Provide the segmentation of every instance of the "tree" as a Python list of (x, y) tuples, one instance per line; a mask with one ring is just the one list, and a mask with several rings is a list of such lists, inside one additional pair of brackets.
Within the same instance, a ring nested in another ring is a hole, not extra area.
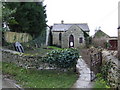
[(34, 37), (35, 37), (39, 36), (43, 29), (44, 30), (45, 30), (47, 25), (46, 24), (47, 20), (46, 22), (46, 12), (45, 7), (47, 6), (43, 6), (42, 2), (8, 2), (10, 3), (6, 3), (5, 6), (6, 7), (7, 7), (12, 10), (15, 10), (15, 13), (13, 13), (12, 12), (11, 17), (14, 17), (8, 21), (10, 30), (12, 31), (19, 32), (25, 32), (29, 33)]
[[(8, 28), (7, 27), (10, 21), (11, 22), (14, 24), (16, 23), (16, 22), (13, 16), (11, 15), (17, 11), (14, 9), (10, 9), (12, 8), (8, 7), (7, 3), (2, 3), (2, 22), (3, 30), (7, 30)], [(6, 25), (6, 27), (3, 26)]]

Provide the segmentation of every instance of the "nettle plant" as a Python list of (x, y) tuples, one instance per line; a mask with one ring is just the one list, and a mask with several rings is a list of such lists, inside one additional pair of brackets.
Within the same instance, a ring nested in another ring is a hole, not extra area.
[(44, 57), (43, 61), (49, 64), (50, 65), (51, 65), (58, 68), (66, 69), (75, 68), (77, 61), (79, 57), (79, 53), (78, 53), (77, 49), (69, 48), (70, 49), (56, 50), (52, 50), (51, 52), (47, 53), (48, 54)]

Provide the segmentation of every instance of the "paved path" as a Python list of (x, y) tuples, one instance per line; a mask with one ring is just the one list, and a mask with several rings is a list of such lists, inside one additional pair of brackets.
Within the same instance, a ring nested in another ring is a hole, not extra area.
[(15, 84), (12, 80), (6, 79), (2, 79), (2, 88), (17, 88)]
[(81, 58), (79, 59), (78, 60), (76, 67), (79, 73), (80, 74), (78, 79), (75, 84), (74, 84), (72, 88), (92, 88), (92, 84), (94, 83), (91, 83), (90, 79), (91, 81), (90, 72), (90, 68), (88, 68), (87, 63), (86, 65), (85, 61)]
[(20, 86), (16, 84), (16, 81), (14, 80), (9, 79), (4, 76), (1, 76), (0, 79), (1, 83), (0, 81), (0, 85), (1, 87), (0, 88), (20, 88)]

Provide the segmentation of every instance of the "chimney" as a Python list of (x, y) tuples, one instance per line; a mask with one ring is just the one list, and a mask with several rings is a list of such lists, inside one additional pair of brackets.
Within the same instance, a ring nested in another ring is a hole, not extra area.
[(61, 24), (64, 24), (64, 22), (65, 21), (61, 20)]

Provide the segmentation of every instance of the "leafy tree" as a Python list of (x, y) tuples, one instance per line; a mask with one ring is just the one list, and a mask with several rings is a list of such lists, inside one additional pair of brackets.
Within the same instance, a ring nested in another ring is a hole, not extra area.
[[(12, 9), (9, 7), (8, 7), (7, 3), (2, 3), (2, 24), (7, 24), (6, 25), (7, 27), (10, 21), (11, 22), (14, 24), (16, 23), (16, 22), (13, 16), (11, 15), (16, 12), (16, 9)], [(3, 28), (3, 30), (7, 30), (7, 28)], [(4, 26), (4, 25), (3, 25), (3, 26)]]
[(39, 36), (43, 29), (44, 31), (47, 25), (46, 24), (47, 20), (46, 22), (46, 12), (45, 7), (47, 6), (43, 6), (42, 2), (8, 2), (10, 3), (5, 3), (5, 5), (3, 5), (11, 10), (13, 10), (16, 12), (11, 14), (10, 13), (10, 18), (12, 18), (7, 21), (9, 23), (9, 27), (11, 31), (21, 32), (25, 32), (29, 33), (34, 37), (35, 37)]

